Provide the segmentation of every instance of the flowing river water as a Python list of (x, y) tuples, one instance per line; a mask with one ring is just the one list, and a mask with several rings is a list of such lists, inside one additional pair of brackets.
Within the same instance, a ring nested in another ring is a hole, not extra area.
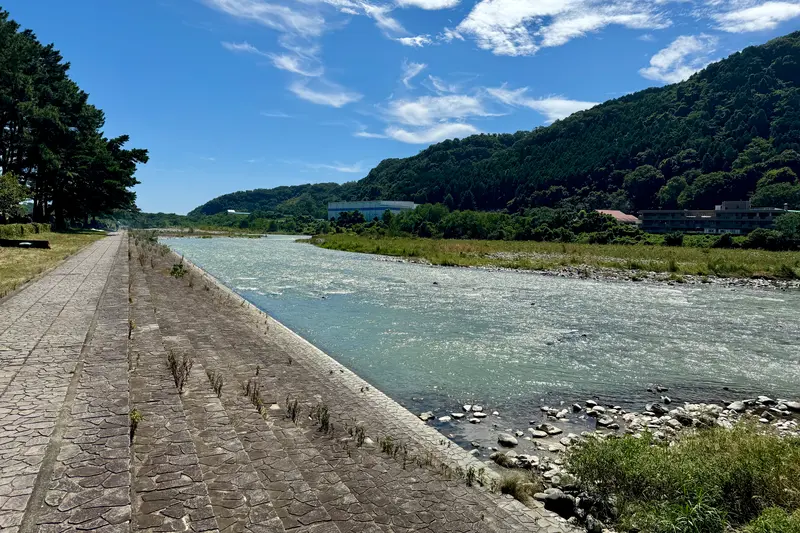
[(674, 401), (705, 401), (743, 398), (760, 394), (795, 398), (800, 390), (800, 292), (586, 280), (553, 277), (530, 273), (427, 266), (368, 255), (326, 250), (295, 241), (297, 237), (272, 236), (259, 239), (225, 238), (169, 238), (162, 241), (414, 412), (432, 409), (440, 416), (460, 409), (461, 404), (478, 402), (502, 414), (506, 425), (524, 429), (542, 405), (557, 406), (591, 398), (639, 410), (658, 397), (646, 391), (651, 384), (665, 385)]

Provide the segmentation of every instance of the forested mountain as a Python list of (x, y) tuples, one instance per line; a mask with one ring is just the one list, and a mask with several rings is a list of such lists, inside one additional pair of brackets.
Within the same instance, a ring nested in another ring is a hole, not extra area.
[[(440, 203), (463, 209), (520, 211), (535, 206), (637, 210), (652, 208), (711, 208), (720, 201), (752, 198), (755, 205), (800, 207), (800, 31), (762, 45), (748, 48), (710, 66), (681, 83), (637, 92), (605, 103), (543, 128), (511, 134), (483, 134), (434, 144), (411, 158), (384, 160), (362, 180), (337, 187), (329, 184), (311, 196), (315, 215), (328, 200), (341, 199), (361, 200), (378, 199), (411, 200), (421, 203)], [(225, 195), (198, 209), (208, 213), (228, 208), (253, 209), (264, 204), (261, 199), (288, 194), (296, 206), (310, 197), (307, 189), (281, 188)]]
[(22, 215), (20, 201), (32, 199), (31, 219), (40, 222), (55, 222), (56, 226), (63, 227), (69, 221), (83, 221), (92, 216), (107, 214), (117, 209), (127, 209), (134, 206), (135, 193), (130, 189), (139, 182), (134, 177), (137, 165), (148, 160), (147, 150), (124, 148), (129, 139), (127, 135), (107, 139), (102, 129), (106, 120), (103, 111), (88, 103), (88, 96), (68, 75), (69, 65), (52, 45), (43, 45), (30, 30), (23, 30), (0, 8), (0, 170), (3, 176), (0, 182), (0, 199), (8, 199), (0, 210), (0, 222), (12, 220)]
[(211, 215), (231, 209), (250, 212), (273, 211), (288, 215), (309, 215), (318, 218), (327, 218), (327, 202), (342, 199), (343, 187), (335, 183), (321, 183), (292, 186), (283, 186), (271, 189), (260, 189), (230, 193), (215, 198), (191, 211), (188, 216)]

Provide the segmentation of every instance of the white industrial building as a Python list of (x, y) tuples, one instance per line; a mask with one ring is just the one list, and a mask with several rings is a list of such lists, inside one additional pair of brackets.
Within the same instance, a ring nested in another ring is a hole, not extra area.
[(328, 204), (328, 219), (338, 219), (339, 215), (344, 212), (348, 212), (359, 211), (364, 217), (366, 221), (370, 221), (376, 218), (380, 219), (383, 215), (385, 211), (389, 210), (393, 214), (397, 214), (403, 211), (412, 210), (416, 208), (417, 204), (407, 201), (361, 201), (357, 202), (332, 202)]

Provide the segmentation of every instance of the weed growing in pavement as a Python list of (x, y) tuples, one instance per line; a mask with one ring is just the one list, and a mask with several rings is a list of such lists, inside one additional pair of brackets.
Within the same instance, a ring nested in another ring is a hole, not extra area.
[(219, 399), (220, 398), (224, 381), (222, 374), (217, 372), (213, 370), (207, 369), (206, 373), (214, 391)]
[(174, 263), (170, 272), (170, 276), (175, 277), (177, 280), (183, 277), (188, 273), (185, 267), (182, 258), (179, 263)]
[(311, 416), (312, 420), (316, 420), (320, 427), (320, 431), (327, 434), (331, 431), (332, 426), (330, 423), (330, 414), (327, 406), (323, 403), (324, 404), (317, 404), (311, 411)]
[(129, 417), (130, 421), (130, 442), (133, 443), (135, 433), (139, 423), (143, 420), (143, 416), (140, 411), (135, 408), (130, 411)]
[(170, 350), (168, 354), (168, 365), (174, 379), (175, 384), (179, 392), (182, 393), (185, 383), (188, 378), (191, 369), (193, 365), (193, 361), (191, 357), (186, 354), (178, 355), (174, 351)]
[(296, 399), (290, 402), (288, 395), (286, 400), (287, 406), (287, 417), (291, 419), (293, 423), (297, 424), (297, 417), (299, 413), (299, 403)]

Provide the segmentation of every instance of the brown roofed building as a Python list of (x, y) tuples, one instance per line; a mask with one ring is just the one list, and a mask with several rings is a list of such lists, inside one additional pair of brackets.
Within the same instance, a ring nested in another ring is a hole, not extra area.
[(628, 214), (618, 210), (604, 210), (598, 209), (597, 212), (603, 214), (612, 216), (616, 221), (620, 223), (631, 224), (639, 224), (640, 220), (636, 216)]

